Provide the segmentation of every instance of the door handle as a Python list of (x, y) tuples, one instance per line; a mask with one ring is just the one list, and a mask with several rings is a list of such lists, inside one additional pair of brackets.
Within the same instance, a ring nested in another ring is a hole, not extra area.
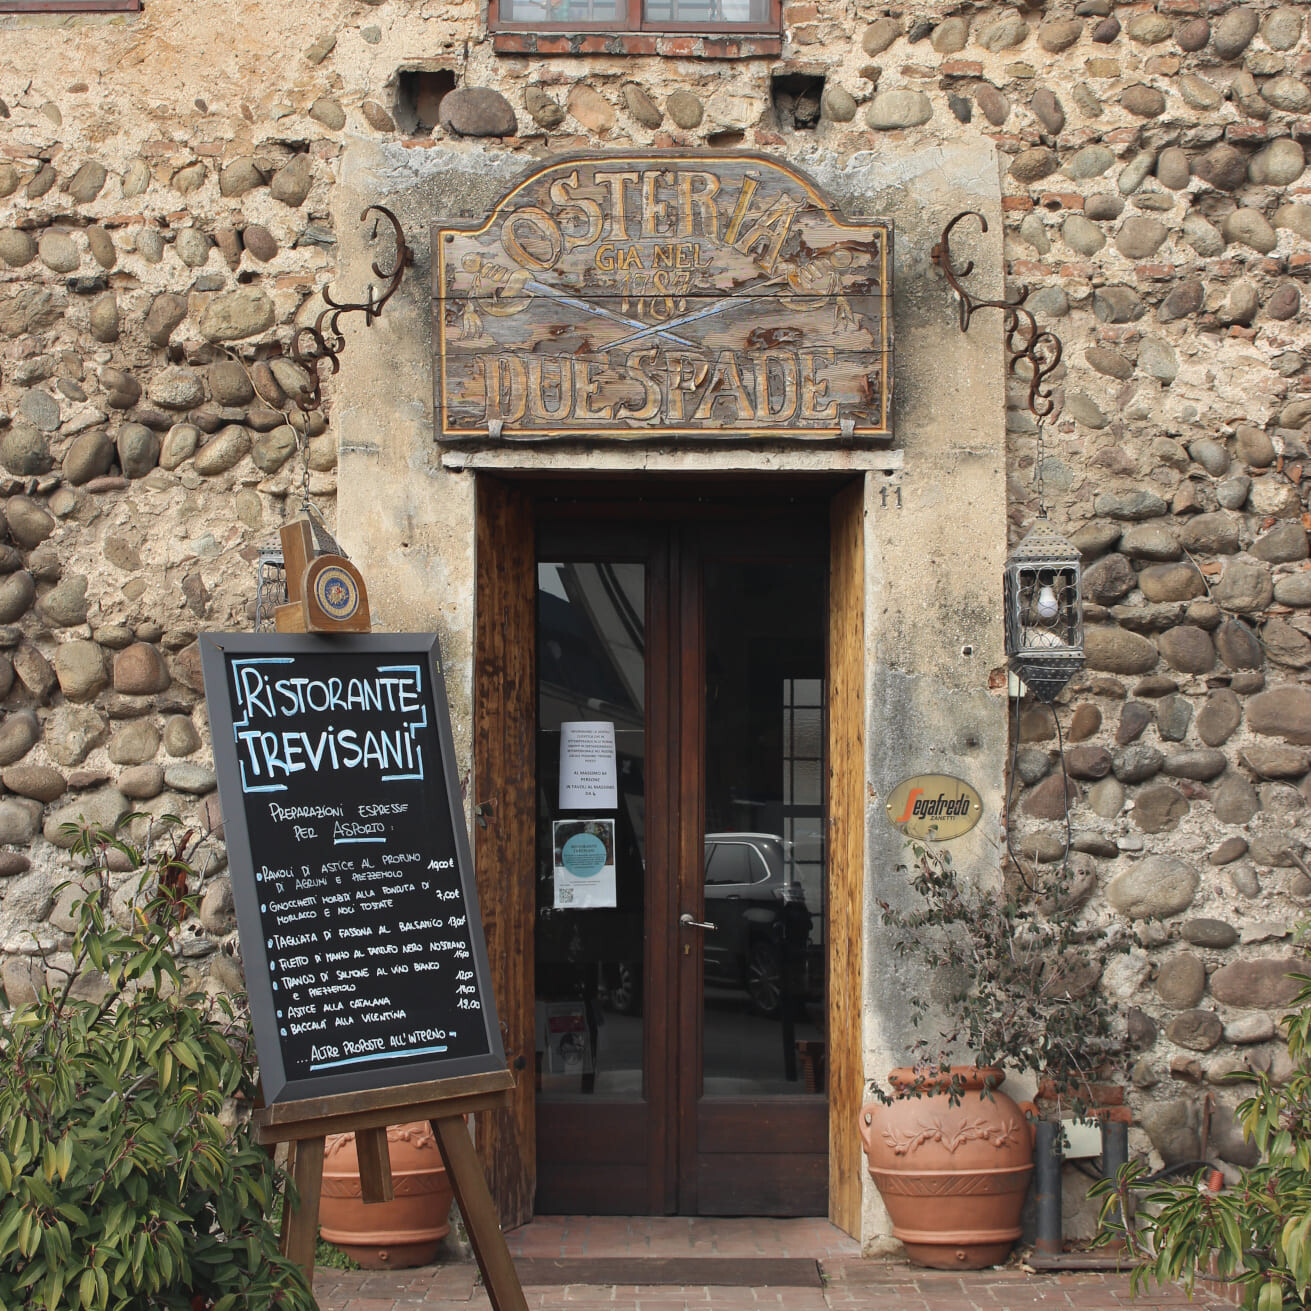
[(713, 931), (717, 928), (716, 924), (709, 922), (696, 921), (690, 913), (686, 912), (680, 915), (679, 921), (680, 925), (689, 928), (696, 928)]

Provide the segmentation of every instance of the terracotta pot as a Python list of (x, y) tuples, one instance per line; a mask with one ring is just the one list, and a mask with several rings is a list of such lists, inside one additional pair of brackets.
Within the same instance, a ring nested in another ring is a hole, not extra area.
[(363, 1203), (354, 1134), (331, 1135), (326, 1139), (320, 1214), (321, 1236), (343, 1249), (363, 1267), (371, 1269), (414, 1267), (430, 1263), (448, 1231), (452, 1192), (437, 1143), (426, 1121), (390, 1127), (387, 1131), (394, 1197), (390, 1202), (370, 1204)]
[(894, 1069), (888, 1078), (899, 1095), (889, 1106), (870, 1101), (861, 1110), (860, 1126), (869, 1168), (893, 1222), (893, 1233), (904, 1245), (911, 1262), (937, 1269), (979, 1269), (1002, 1262), (1021, 1233), (1019, 1218), (1032, 1170), (1032, 1130), (1019, 1105), (996, 1089), (1002, 1078), (1000, 1070), (952, 1067), (963, 1093), (954, 1107), (948, 1092), (951, 1077), (920, 1073), (922, 1096), (906, 1093), (916, 1080), (916, 1070)]

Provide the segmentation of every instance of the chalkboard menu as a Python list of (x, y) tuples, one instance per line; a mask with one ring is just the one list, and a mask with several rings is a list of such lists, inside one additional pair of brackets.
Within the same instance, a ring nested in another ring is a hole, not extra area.
[(505, 1069), (478, 910), (436, 638), (430, 635), (297, 636), (205, 634), (201, 640), (202, 660), (234, 895), (265, 1099), (269, 1104)]

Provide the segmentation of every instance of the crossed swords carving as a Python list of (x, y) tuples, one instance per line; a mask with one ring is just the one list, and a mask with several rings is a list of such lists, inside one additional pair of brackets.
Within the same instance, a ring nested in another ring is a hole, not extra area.
[(756, 281), (736, 294), (716, 301), (705, 307), (655, 325), (650, 325), (579, 297), (571, 296), (532, 278), (523, 284), (525, 288), (559, 303), (635, 329), (631, 334), (608, 344), (606, 349), (614, 349), (650, 337), (658, 337), (695, 350), (697, 343), (676, 334), (672, 330), (767, 298), (761, 290), (787, 280), (785, 273)]

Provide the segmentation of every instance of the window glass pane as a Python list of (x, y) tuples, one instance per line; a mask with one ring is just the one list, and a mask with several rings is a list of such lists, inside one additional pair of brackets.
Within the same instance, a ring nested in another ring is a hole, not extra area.
[[(639, 1098), (643, 1091), (643, 1004), (645, 872), (645, 567), (638, 562), (539, 562), (537, 588), (538, 743), (538, 853), (535, 952), (538, 1091), (542, 1098), (600, 1097)], [(582, 720), (614, 726), (616, 806), (577, 811), (560, 796), (561, 725)], [(598, 895), (583, 894), (565, 855), (565, 844), (574, 836), (594, 837), (606, 855), (601, 870), (589, 869)]]
[(501, 0), (500, 19), (502, 23), (613, 22), (619, 17), (619, 0)]
[(770, 0), (643, 0), (643, 16), (645, 21), (653, 23), (676, 23), (690, 26), (714, 24), (747, 23), (766, 25), (770, 18)]
[(823, 1094), (824, 937), (825, 897), (822, 790), (825, 740), (822, 730), (826, 618), (824, 563), (711, 561), (704, 571), (705, 668), (705, 842), (707, 854), (703, 920), (714, 927), (700, 933), (703, 953), (702, 1088), (705, 1097)]
[(819, 761), (794, 760), (787, 783), (790, 794), (788, 800), (794, 804), (818, 806), (822, 799), (822, 785)]
[(792, 718), (794, 735), (792, 755), (799, 758), (818, 759), (821, 754), (820, 740), (823, 729), (822, 713), (818, 707), (797, 706), (794, 710)]

